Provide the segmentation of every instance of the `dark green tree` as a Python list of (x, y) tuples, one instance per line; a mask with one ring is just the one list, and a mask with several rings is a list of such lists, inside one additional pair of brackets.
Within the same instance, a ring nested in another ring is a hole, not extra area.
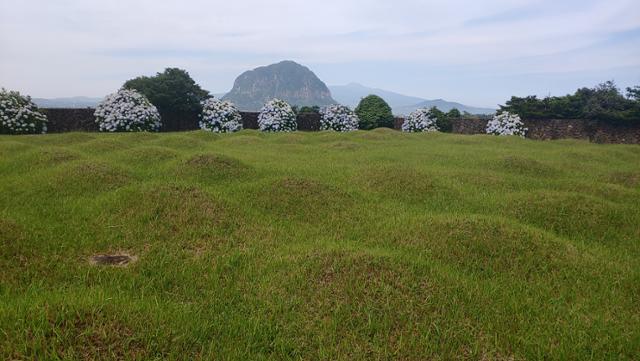
[(394, 118), (390, 106), (380, 97), (376, 95), (369, 95), (361, 100), (355, 111), (360, 120), (359, 127), (361, 129), (372, 129), (382, 127), (393, 128), (394, 124)]
[(300, 107), (296, 106), (293, 106), (292, 108), (296, 114), (310, 114), (308, 113), (320, 114), (320, 107), (318, 106), (304, 106)]
[(450, 119), (454, 119), (461, 118), (462, 114), (461, 113), (457, 108), (454, 108), (447, 112), (447, 117)]
[[(438, 127), (441, 132), (451, 132), (452, 128), (451, 121), (450, 122), (451, 117), (450, 117), (449, 113), (445, 113), (434, 106), (434, 107), (430, 108), (430, 112), (436, 117), (436, 123)], [(460, 113), (455, 108), (455, 110), (459, 116)]]
[(630, 87), (626, 88), (627, 94), (627, 98), (628, 98), (635, 101), (640, 101), (640, 86), (636, 86), (632, 88)]
[(167, 130), (177, 130), (196, 129), (198, 125), (198, 116), (202, 109), (201, 102), (206, 99), (211, 97), (208, 91), (202, 89), (190, 76), (187, 71), (176, 68), (168, 68), (152, 77), (142, 76), (129, 80), (124, 84), (124, 88), (137, 90), (144, 95), (157, 107), (163, 122), (163, 128)]
[(640, 87), (628, 88), (626, 98), (611, 80), (592, 88), (580, 88), (573, 94), (556, 97), (547, 97), (539, 100), (536, 96), (520, 97), (512, 97), (504, 106), (500, 106), (501, 111), (507, 111), (518, 114), (525, 119), (569, 119), (573, 118), (586, 119), (616, 123), (640, 122), (639, 107), (637, 97), (640, 96)]

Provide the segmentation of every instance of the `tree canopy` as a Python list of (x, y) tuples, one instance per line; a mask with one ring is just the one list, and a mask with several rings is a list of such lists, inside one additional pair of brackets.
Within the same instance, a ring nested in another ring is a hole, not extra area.
[(384, 127), (393, 128), (394, 124), (394, 117), (390, 106), (380, 97), (376, 95), (369, 95), (361, 100), (355, 111), (360, 120), (360, 124), (359, 125), (360, 129), (372, 129), (380, 127)]
[(142, 76), (129, 80), (124, 84), (124, 88), (129, 89), (134, 89), (147, 97), (151, 103), (156, 106), (163, 119), (163, 123), (167, 123), (171, 124), (171, 128), (178, 130), (183, 129), (189, 129), (197, 126), (197, 117), (202, 108), (201, 102), (211, 97), (208, 91), (202, 89), (190, 76), (187, 71), (176, 68), (168, 68), (152, 77)]
[(581, 88), (571, 95), (544, 98), (540, 99), (535, 96), (519, 97), (513, 97), (504, 105), (500, 106), (501, 110), (520, 115), (524, 119), (587, 119), (623, 123), (632, 121), (636, 122), (640, 121), (640, 87), (628, 88), (626, 98), (612, 80), (591, 88)]

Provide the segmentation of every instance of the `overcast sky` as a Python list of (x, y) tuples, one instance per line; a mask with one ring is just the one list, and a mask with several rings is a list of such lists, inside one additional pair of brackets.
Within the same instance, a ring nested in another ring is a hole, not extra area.
[(166, 67), (185, 68), (201, 86), (214, 93), (229, 91), (236, 76), (245, 70), (286, 59), (294, 60), (308, 66), (330, 86), (353, 82), (431, 99), (440, 98), (480, 106), (492, 106), (502, 103), (512, 95), (562, 95), (612, 78), (621, 87), (640, 85), (640, 5), (637, 0), (392, 0), (324, 0), (311, 2), (300, 0), (235, 0), (229, 1), (183, 0), (0, 0), (0, 86), (17, 90), (35, 97), (102, 96), (117, 90), (125, 80), (140, 75), (152, 75)]

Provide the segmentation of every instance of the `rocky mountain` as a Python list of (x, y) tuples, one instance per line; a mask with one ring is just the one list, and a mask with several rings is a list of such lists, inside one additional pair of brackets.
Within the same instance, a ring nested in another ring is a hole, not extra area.
[(330, 86), (329, 88), (334, 98), (340, 103), (355, 108), (363, 97), (372, 94), (382, 97), (391, 107), (395, 115), (406, 115), (419, 108), (436, 106), (439, 110), (447, 112), (455, 107), (462, 112), (466, 111), (472, 114), (490, 114), (495, 112), (495, 109), (476, 107), (466, 105), (441, 99), (431, 100), (401, 94), (381, 89), (367, 87), (363, 85), (355, 83), (339, 86)]
[(33, 98), (32, 100), (38, 107), (43, 108), (95, 108), (102, 100), (102, 98), (96, 98), (77, 96), (79, 97), (54, 98), (50, 99), (40, 98)]
[(241, 74), (235, 81), (233, 89), (222, 98), (233, 102), (242, 111), (258, 111), (269, 99), (278, 98), (287, 101), (290, 105), (307, 106), (324, 106), (337, 103), (332, 97), (329, 89), (310, 69), (292, 61), (284, 61), (279, 63), (254, 69)]

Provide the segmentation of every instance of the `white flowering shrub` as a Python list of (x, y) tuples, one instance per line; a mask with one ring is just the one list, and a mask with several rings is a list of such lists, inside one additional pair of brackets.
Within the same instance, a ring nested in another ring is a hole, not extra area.
[(155, 131), (159, 131), (161, 124), (161, 118), (155, 106), (151, 104), (147, 98), (134, 90), (122, 89), (117, 92), (106, 97), (96, 108), (94, 115), (99, 126), (100, 131), (113, 132)]
[(289, 104), (282, 100), (275, 99), (266, 103), (261, 110), (258, 119), (258, 124), (261, 131), (270, 132), (282, 132), (280, 131), (288, 132), (297, 130), (297, 126), (296, 115)]
[(524, 125), (519, 116), (515, 114), (511, 114), (508, 112), (504, 112), (496, 115), (488, 122), (486, 129), (486, 133), (495, 135), (504, 136), (514, 135), (517, 136), (524, 137), (528, 129), (524, 127)]
[(47, 129), (47, 117), (38, 111), (38, 109), (29, 96), (22, 96), (18, 91), (9, 91), (3, 88), (0, 91), (0, 134), (25, 134), (46, 133)]
[(234, 132), (242, 130), (242, 119), (240, 113), (233, 103), (226, 101), (222, 101), (214, 98), (210, 98), (202, 102), (203, 111), (200, 115), (200, 120), (199, 124), (201, 129), (214, 132)]
[(332, 130), (340, 132), (354, 131), (358, 129), (359, 119), (355, 113), (351, 109), (346, 106), (340, 105), (331, 105), (321, 110), (320, 130)]
[(439, 127), (437, 125), (437, 120), (436, 116), (432, 113), (430, 109), (422, 108), (423, 109), (418, 109), (411, 113), (405, 120), (402, 125), (402, 132), (422, 132), (439, 131)]

